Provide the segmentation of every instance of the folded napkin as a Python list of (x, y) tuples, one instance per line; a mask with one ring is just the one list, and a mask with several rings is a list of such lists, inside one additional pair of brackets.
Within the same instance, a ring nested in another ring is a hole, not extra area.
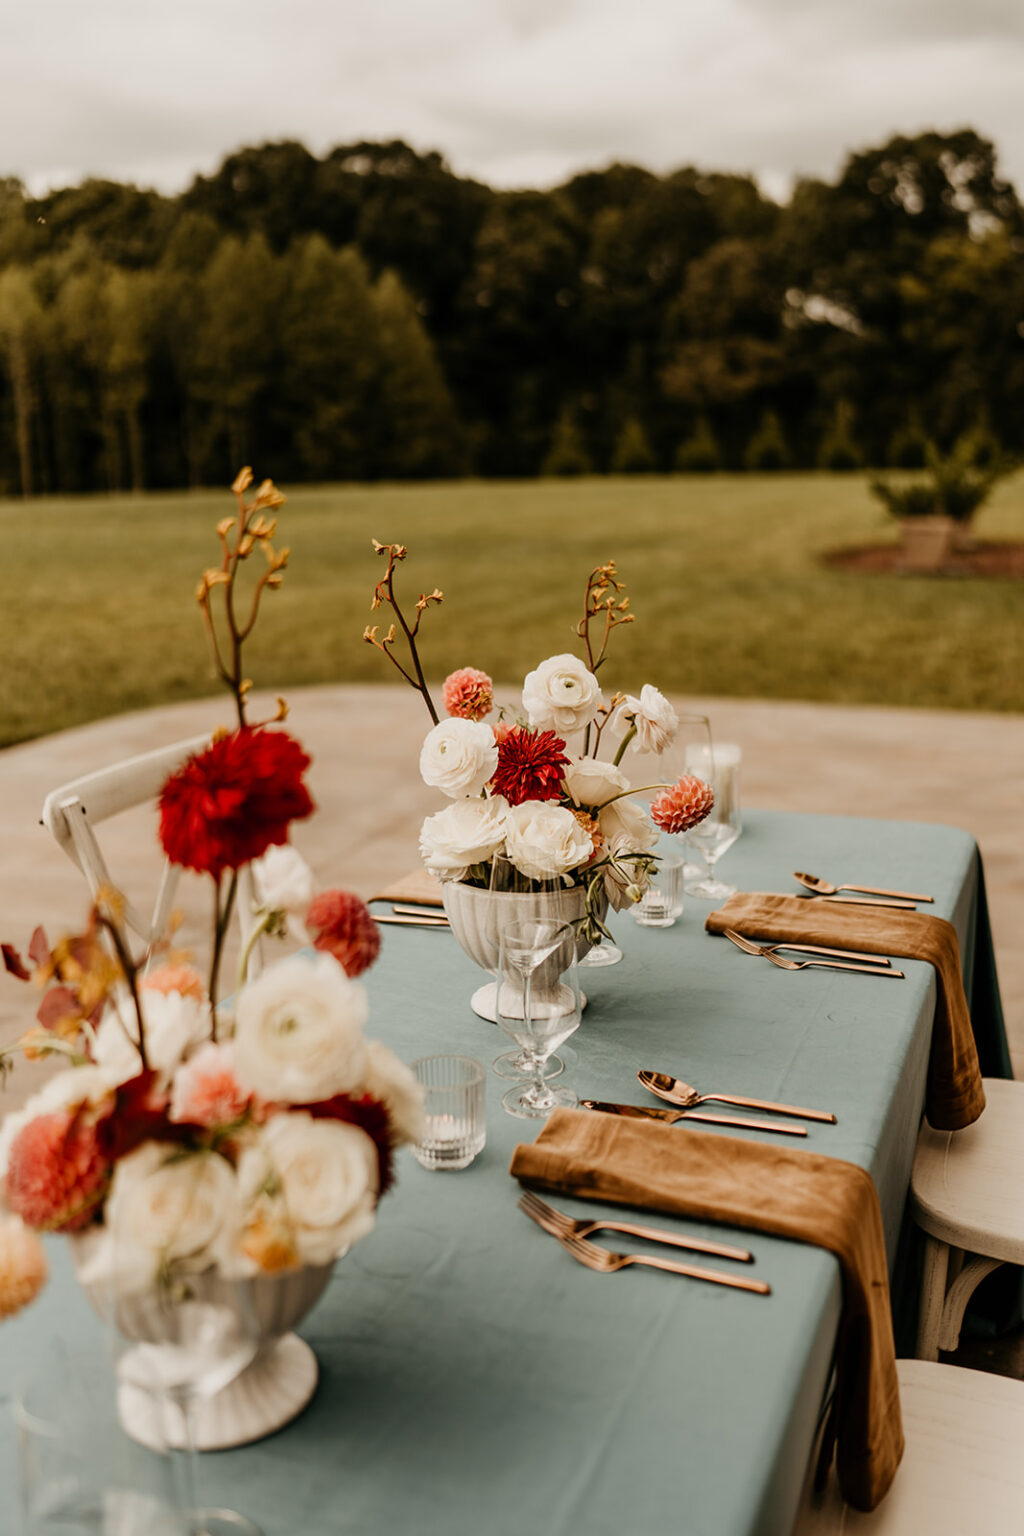
[(843, 1304), (837, 1351), (837, 1393), (823, 1457), (830, 1457), (835, 1437), (840, 1485), (847, 1501), (857, 1509), (872, 1510), (888, 1491), (903, 1453), (903, 1442), (883, 1231), (877, 1194), (869, 1173), (855, 1165), (813, 1153), (596, 1113), (556, 1108), (535, 1143), (516, 1147), (510, 1172), (521, 1181), (540, 1188), (771, 1233), (824, 1247), (836, 1255), (842, 1268)]
[(385, 900), (442, 907), (442, 897), (440, 884), (430, 871), (422, 868), (399, 878), (372, 897), (370, 901)]
[(890, 908), (873, 910), (865, 906), (831, 904), (815, 899), (760, 893), (741, 893), (730, 898), (722, 908), (708, 915), (705, 926), (711, 933), (720, 933), (728, 926), (746, 937), (779, 941), (812, 943), (929, 961), (936, 969), (937, 995), (926, 1091), (926, 1114), (931, 1125), (938, 1130), (958, 1130), (976, 1121), (984, 1110), (985, 1099), (975, 1040), (963, 985), (956, 931), (948, 921), (925, 913)]

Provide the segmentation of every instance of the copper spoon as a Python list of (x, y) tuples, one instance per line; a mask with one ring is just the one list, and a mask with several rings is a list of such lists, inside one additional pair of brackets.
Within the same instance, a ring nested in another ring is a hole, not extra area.
[(740, 1107), (770, 1112), (832, 1124), (836, 1123), (836, 1116), (832, 1113), (800, 1108), (795, 1106), (732, 1095), (720, 1095), (702, 1094), (695, 1088), (668, 1074), (643, 1069), (638, 1072), (638, 1079), (645, 1088), (664, 1100), (685, 1107), (695, 1107), (707, 1102), (724, 1103)]
[(889, 897), (907, 901), (932, 903), (934, 899), (931, 895), (919, 894), (853, 884), (834, 885), (821, 878), (805, 873), (795, 872), (792, 877), (816, 894), (826, 896), (834, 896), (843, 890), (883, 897)]

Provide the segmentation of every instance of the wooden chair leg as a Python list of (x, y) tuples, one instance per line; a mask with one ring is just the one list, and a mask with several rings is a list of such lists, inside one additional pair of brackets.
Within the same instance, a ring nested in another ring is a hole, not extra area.
[(946, 1279), (949, 1257), (949, 1247), (928, 1234), (923, 1234), (925, 1247), (920, 1302), (916, 1357), (921, 1360), (938, 1361), (939, 1339), (946, 1296)]
[(938, 1335), (938, 1348), (944, 1351), (953, 1351), (957, 1349), (964, 1315), (971, 1296), (983, 1279), (1001, 1264), (1001, 1260), (984, 1257), (972, 1257), (965, 1262), (954, 1282), (950, 1285), (942, 1311)]

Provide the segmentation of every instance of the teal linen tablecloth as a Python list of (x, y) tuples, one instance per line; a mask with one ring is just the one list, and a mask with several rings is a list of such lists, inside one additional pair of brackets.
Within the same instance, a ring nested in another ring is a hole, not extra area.
[[(503, 1082), (489, 1076), (487, 1148), (470, 1170), (429, 1174), (403, 1152), (397, 1190), (380, 1205), (377, 1230), (338, 1264), (326, 1296), (300, 1330), (316, 1349), (322, 1371), (318, 1394), (302, 1418), (260, 1445), (203, 1458), (204, 1497), (240, 1508), (273, 1536), (624, 1536), (789, 1536), (829, 1374), (840, 1303), (837, 1262), (822, 1250), (754, 1234), (743, 1237), (774, 1294), (766, 1299), (641, 1270), (604, 1277), (583, 1269), (519, 1212), (508, 1165), (516, 1141), (532, 1139), (539, 1126), (502, 1113)], [(890, 1260), (895, 1260), (923, 1098), (935, 993), (933, 971), (923, 962), (900, 961), (908, 979), (892, 983), (827, 971), (781, 972), (703, 932), (708, 905), (689, 899), (682, 921), (670, 930), (642, 929), (627, 915), (614, 922), (624, 962), (586, 974), (589, 1003), (581, 1030), (564, 1049), (567, 1082), (583, 1097), (653, 1103), (635, 1081), (640, 1066), (671, 1071), (699, 1087), (832, 1109), (839, 1124), (811, 1127), (806, 1146), (869, 1168), (879, 1190)], [(791, 870), (932, 892), (937, 913), (957, 926), (985, 1075), (1010, 1075), (977, 848), (967, 833), (939, 826), (750, 812), (742, 838), (724, 860), (721, 873), (747, 890), (795, 892)], [(373, 1003), (370, 1029), (405, 1057), (454, 1050), (490, 1060), (509, 1046), (504, 1035), (472, 1014), (468, 999), (480, 976), (448, 933), (385, 927), (382, 957), (366, 979)], [(7, 1393), (46, 1337), (97, 1328), (70, 1275), (64, 1247), (54, 1239), (52, 1284), (39, 1302), (0, 1330), (0, 1393)], [(10, 1512), (14, 1452), (9, 1428), (0, 1447), (3, 1496)], [(679, 1221), (704, 1236), (729, 1233)]]

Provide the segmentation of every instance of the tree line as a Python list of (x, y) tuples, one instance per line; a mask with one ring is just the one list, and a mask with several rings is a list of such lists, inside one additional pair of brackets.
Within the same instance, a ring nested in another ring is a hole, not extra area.
[(850, 156), (834, 181), (802, 179), (784, 206), (765, 197), (751, 177), (684, 168), (662, 176), (629, 164), (580, 173), (552, 190), (496, 191), (399, 142), (339, 146), (319, 160), (297, 142), (242, 149), (176, 197), (98, 179), (33, 198), (16, 178), (0, 179), (0, 494), (111, 491), (221, 482), (254, 458), (283, 481), (871, 465), (921, 463), (927, 440), (946, 448), (972, 433), (980, 454), (1024, 450), (1024, 210), (988, 142), (966, 130), (901, 138)]

